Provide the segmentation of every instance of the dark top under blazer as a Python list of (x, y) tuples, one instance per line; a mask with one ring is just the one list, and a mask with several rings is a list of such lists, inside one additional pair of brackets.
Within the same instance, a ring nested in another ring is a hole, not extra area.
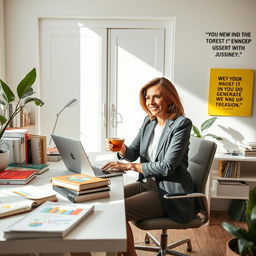
[[(157, 125), (157, 120), (151, 121), (147, 116), (138, 134), (130, 146), (127, 147), (125, 155), (122, 159), (132, 162), (138, 159), (139, 157), (142, 164), (143, 174), (139, 172), (139, 182), (144, 178), (155, 177), (155, 179), (161, 195), (168, 193), (188, 193), (193, 192), (193, 188), (191, 176), (187, 170), (188, 166), (188, 156), (189, 142), (192, 124), (191, 120), (183, 116), (180, 116), (174, 120), (167, 120), (164, 129), (160, 138), (156, 154), (155, 160), (151, 162), (147, 159), (147, 150), (156, 125)], [(198, 210), (195, 201), (192, 199), (181, 199), (169, 200), (162, 198), (163, 202), (163, 206), (167, 215), (172, 219), (181, 223), (185, 223), (193, 219)]]

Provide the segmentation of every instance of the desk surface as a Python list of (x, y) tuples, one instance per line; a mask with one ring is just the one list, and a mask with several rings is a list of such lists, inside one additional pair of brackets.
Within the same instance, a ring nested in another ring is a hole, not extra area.
[[(123, 195), (123, 179), (122, 175), (117, 177), (111, 178), (111, 193), (110, 198), (101, 199), (88, 202), (83, 202), (87, 204), (94, 204), (95, 208), (94, 212), (90, 215), (76, 227), (63, 239), (43, 239), (13, 240), (5, 241), (3, 237), (3, 230), (23, 216), (23, 214), (0, 219), (0, 254), (9, 253), (58, 252), (73, 252), (96, 251), (104, 251), (108, 252), (125, 251), (126, 247), (126, 234), (125, 213)], [(70, 174), (61, 161), (59, 162), (50, 164), (50, 170), (38, 176), (31, 182), (29, 184), (52, 190), (52, 186), (49, 182), (51, 177)], [(72, 203), (65, 198), (58, 194), (57, 195), (60, 202)], [(16, 185), (1, 185), (0, 189), (7, 188), (16, 187)]]

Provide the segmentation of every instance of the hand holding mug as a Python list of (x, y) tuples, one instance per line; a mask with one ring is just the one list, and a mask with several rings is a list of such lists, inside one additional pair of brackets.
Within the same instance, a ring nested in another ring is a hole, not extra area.
[(117, 138), (111, 137), (107, 139), (106, 140), (105, 146), (107, 151), (117, 152), (121, 151), (122, 148), (124, 144), (124, 139), (122, 138)]
[(108, 151), (113, 151), (113, 144), (111, 143), (110, 142), (108, 139), (106, 139), (105, 144), (105, 149)]

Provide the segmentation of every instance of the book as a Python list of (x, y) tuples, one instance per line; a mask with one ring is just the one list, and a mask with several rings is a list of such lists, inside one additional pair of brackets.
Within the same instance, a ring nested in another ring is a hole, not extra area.
[(9, 159), (8, 163), (12, 163), (15, 162), (14, 157), (14, 140), (13, 142), (12, 138), (3, 138), (1, 145), (1, 149), (4, 150), (9, 151)]
[(223, 177), (223, 173), (226, 165), (227, 163), (227, 161), (219, 160), (218, 163), (219, 161), (218, 168), (218, 175), (221, 177)]
[(79, 191), (93, 188), (106, 186), (110, 184), (110, 180), (109, 179), (105, 179), (85, 174), (70, 174), (72, 175), (59, 176), (51, 178), (51, 181), (53, 185), (55, 185)]
[(27, 185), (15, 189), (13, 190), (0, 190), (0, 218), (29, 211), (46, 201), (57, 201), (57, 197), (55, 193), (49, 190), (44, 189), (33, 186)]
[(64, 189), (72, 191), (72, 193), (73, 193), (79, 196), (80, 195), (88, 194), (91, 193), (95, 192), (108, 191), (110, 190), (110, 186), (106, 185), (108, 186), (99, 187), (85, 190), (78, 191), (66, 188)]
[(71, 201), (75, 203), (88, 201), (102, 198), (106, 198), (110, 196), (110, 187), (108, 186), (103, 187), (94, 189), (90, 189), (82, 191), (86, 193), (80, 194), (76, 193), (76, 191), (61, 187), (53, 185), (53, 189), (57, 192), (65, 197)]
[(15, 137), (7, 137), (3, 138), (3, 144), (2, 149), (8, 150), (10, 152), (9, 155), (9, 163), (21, 163), (25, 161), (24, 156), (24, 148), (23, 146), (24, 142), (23, 138)]
[(77, 204), (67, 204), (50, 202), (46, 202), (41, 205), (36, 209), (28, 214), (24, 217), (8, 227), (4, 232), (4, 238), (8, 240), (14, 239), (39, 238), (63, 238), (79, 223), (91, 213), (95, 210), (93, 205)]
[(218, 174), (220, 177), (235, 178), (239, 178), (240, 176), (240, 168), (241, 164), (240, 161), (225, 161), (221, 160), (219, 161), (218, 170)]
[(26, 185), (26, 186), (19, 187), (12, 190), (12, 193), (14, 193), (23, 197), (31, 200), (35, 203), (36, 203), (36, 206), (40, 205), (45, 202), (48, 201), (56, 201), (58, 200), (56, 195), (57, 194), (52, 191), (48, 189), (41, 188), (37, 186), (30, 185)]
[(47, 161), (50, 162), (56, 162), (61, 160), (62, 159), (60, 154), (47, 154)]
[(243, 154), (241, 155), (248, 156), (256, 156), (256, 142), (249, 142), (245, 145), (241, 145), (240, 148), (240, 152)]
[(30, 140), (29, 146), (30, 144), (31, 150), (30, 148), (32, 161), (31, 163), (38, 164), (43, 164), (47, 163), (47, 157), (46, 140), (46, 136), (32, 134), (28, 134), (28, 140)]
[(6, 217), (8, 216), (17, 214), (29, 211), (32, 209), (33, 205), (33, 201), (29, 200), (25, 198), (20, 198), (20, 196), (16, 195), (12, 194), (14, 195), (9, 194), (4, 191), (0, 191), (0, 218)]
[(15, 157), (14, 161), (18, 163), (24, 163), (25, 161), (25, 141), (23, 137), (19, 137), (21, 138), (12, 138), (14, 141), (14, 157)]
[[(13, 104), (14, 103), (9, 103), (8, 108), (8, 119), (12, 116), (13, 112), (13, 107), (14, 109)], [(14, 127), (13, 122), (14, 124), (14, 119), (11, 119), (10, 122), (9, 126), (10, 128)]]
[(28, 129), (16, 128), (7, 128), (4, 133), (3, 138), (12, 138), (14, 141), (14, 162), (21, 163), (26, 162), (27, 158), (27, 139)]
[(243, 152), (244, 156), (256, 156), (256, 150), (246, 150), (248, 151), (244, 151), (244, 154)]
[(59, 151), (58, 151), (57, 147), (48, 147), (47, 150), (47, 155), (51, 155), (52, 154), (56, 155), (60, 155)]
[(226, 165), (224, 170), (223, 171), (223, 177), (230, 177), (229, 174), (230, 174), (232, 162), (230, 161), (228, 161)]
[(41, 174), (48, 170), (49, 170), (49, 165), (47, 164), (27, 164), (17, 163), (13, 163), (8, 165), (7, 170), (9, 169), (16, 170), (35, 170), (37, 175)]
[(28, 129), (24, 128), (25, 129), (21, 128), (9, 128), (5, 130), (4, 137), (21, 137), (26, 133), (28, 132)]
[(25, 163), (31, 164), (32, 162), (32, 153), (31, 140), (29, 139), (27, 139), (27, 162)]
[(0, 172), (0, 184), (26, 184), (36, 177), (36, 171), (32, 170), (26, 170), (20, 171), (16, 170), (12, 170), (8, 169), (10, 170), (5, 170)]
[(54, 162), (60, 161), (62, 158), (57, 148), (55, 147), (51, 147), (47, 148), (47, 161)]

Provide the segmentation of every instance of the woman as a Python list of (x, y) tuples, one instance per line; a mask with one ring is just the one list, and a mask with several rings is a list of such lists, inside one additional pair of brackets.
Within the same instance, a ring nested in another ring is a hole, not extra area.
[[(167, 79), (163, 77), (154, 79), (145, 85), (140, 92), (140, 104), (147, 115), (138, 134), (130, 146), (123, 145), (121, 149), (118, 153), (118, 158), (126, 160), (131, 163), (113, 162), (109, 162), (101, 168), (105, 170), (112, 168), (125, 171), (132, 170), (139, 173), (139, 178), (137, 182), (126, 185), (124, 189), (127, 225), (127, 252), (122, 255), (136, 256), (134, 246), (133, 235), (128, 221), (141, 220), (156, 217), (169, 216), (169, 218), (181, 223), (185, 223), (194, 218), (198, 211), (193, 199), (181, 199), (169, 200), (162, 198), (165, 193), (188, 193), (193, 192), (192, 181), (189, 172), (187, 171), (188, 163), (188, 157), (189, 141), (192, 124), (190, 120), (184, 116), (184, 110), (177, 92), (173, 84)], [(113, 149), (113, 145), (106, 139), (106, 149), (110, 151)], [(140, 157), (140, 163), (132, 163), (132, 162)]]

